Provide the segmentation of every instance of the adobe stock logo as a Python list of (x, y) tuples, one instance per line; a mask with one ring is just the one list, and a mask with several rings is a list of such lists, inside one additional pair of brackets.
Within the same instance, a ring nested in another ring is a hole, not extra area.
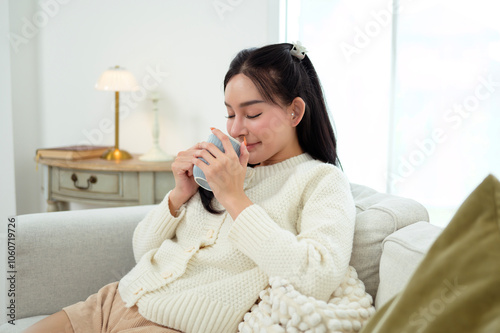
[(451, 125), (447, 128), (437, 127), (433, 129), (430, 137), (414, 141), (416, 148), (409, 153), (399, 157), (399, 162), (392, 172), (388, 173), (389, 182), (393, 188), (399, 183), (404, 182), (404, 179), (409, 177), (434, 154), (438, 146), (449, 139), (448, 134), (451, 128), (456, 131), (462, 127), (465, 120), (475, 113), (485, 101), (489, 99), (497, 92), (500, 85), (500, 81), (495, 81), (491, 74), (488, 78), (482, 77), (477, 78), (479, 82), (475, 87), (472, 93), (465, 97), (461, 103), (454, 103), (452, 107), (446, 109), (443, 114), (443, 122)]
[(431, 300), (427, 306), (421, 307), (416, 311), (410, 315), (409, 324), (413, 327), (410, 332), (421, 332), (425, 330), (430, 323), (431, 323), (446, 310), (446, 307), (453, 303), (456, 299), (460, 297), (467, 288), (458, 284), (458, 277), (455, 277), (454, 281), (445, 280), (443, 283), (443, 287), (440, 292), (438, 297)]
[[(165, 78), (169, 76), (169, 72), (163, 72), (157, 64), (156, 67), (149, 66), (146, 68), (147, 74), (142, 78), (139, 90), (120, 96), (120, 120), (124, 120), (130, 115), (131, 111), (137, 107), (139, 103), (143, 101), (147, 98), (148, 92), (156, 90), (161, 84)], [(104, 139), (104, 135), (112, 133), (114, 130), (114, 121), (106, 117), (100, 118), (100, 120), (96, 128), (82, 130), (82, 134), (86, 139), (79, 142), (80, 145), (101, 145)], [(111, 109), (114, 110), (114, 100)]]
[(224, 20), (224, 16), (227, 11), (231, 12), (243, 2), (243, 0), (216, 0), (214, 1), (213, 2), (213, 6), (218, 15), (221, 20)]
[(402, 14), (414, 14), (437, 5), (443, 0), (389, 0), (384, 9), (372, 10), (370, 13), (370, 19), (366, 21), (364, 25), (357, 25), (353, 28), (354, 34), (350, 42), (342, 41), (339, 46), (347, 62), (351, 63), (356, 55), (359, 55), (373, 43), (384, 30), (389, 30), (392, 28), (393, 16), (401, 18)]
[(352, 44), (345, 42), (346, 41), (341, 42), (339, 46), (347, 62), (351, 64), (353, 55), (359, 55), (363, 49), (367, 48), (371, 44), (372, 40), (380, 35), (383, 29), (387, 28), (392, 22), (393, 11), (392, 2), (386, 8), (379, 11), (371, 11), (370, 16), (373, 18), (365, 24), (363, 29), (358, 26), (354, 26), (354, 34)]
[(21, 45), (30, 43), (28, 42), (36, 37), (41, 29), (48, 25), (49, 21), (57, 15), (60, 11), (61, 5), (64, 5), (70, 2), (70, 0), (49, 0), (45, 1), (40, 1), (40, 9), (31, 18), (31, 20), (25, 17), (21, 19), (22, 22), (21, 35), (11, 32), (9, 33), (8, 37), (11, 47), (14, 51), (17, 54)]

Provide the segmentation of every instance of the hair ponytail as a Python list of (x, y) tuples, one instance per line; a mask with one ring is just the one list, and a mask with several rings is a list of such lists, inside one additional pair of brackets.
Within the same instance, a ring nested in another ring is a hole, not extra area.
[(337, 144), (336, 139), (327, 109), (322, 87), (316, 72), (308, 56), (299, 62), (307, 75), (309, 83), (301, 87), (302, 92), (297, 95), (302, 98), (306, 104), (306, 110), (303, 118), (297, 127), (297, 131), (299, 142), (303, 150), (307, 152), (314, 158), (324, 162), (340, 166), (340, 163), (337, 152)]

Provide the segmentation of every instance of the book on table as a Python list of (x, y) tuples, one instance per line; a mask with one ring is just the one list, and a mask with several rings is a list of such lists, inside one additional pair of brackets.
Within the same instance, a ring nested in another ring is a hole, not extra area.
[(100, 157), (104, 153), (111, 147), (107, 146), (80, 145), (79, 145), (74, 145), (76, 146), (71, 146), (51, 148), (47, 148), (37, 149), (36, 154), (37, 161), (40, 157), (41, 158), (66, 159), (71, 160), (94, 158)]

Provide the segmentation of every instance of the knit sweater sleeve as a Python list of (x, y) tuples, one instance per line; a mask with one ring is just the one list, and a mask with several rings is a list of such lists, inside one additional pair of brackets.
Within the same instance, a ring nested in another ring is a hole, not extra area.
[(302, 194), (304, 198), (303, 207), (296, 226), (297, 234), (282, 228), (272, 220), (263, 208), (255, 204), (244, 210), (237, 218), (231, 228), (229, 236), (235, 246), (249, 257), (265, 272), (270, 276), (277, 276), (287, 279), (296, 289), (305, 294), (326, 301), (341, 282), (348, 267), (351, 255), (354, 231), (355, 209), (349, 183), (341, 171), (336, 170), (325, 175), (320, 179), (313, 179), (309, 182), (314, 184)]
[(179, 223), (185, 217), (185, 205), (181, 206), (176, 217), (171, 215), (169, 207), (169, 192), (160, 204), (147, 214), (143, 220), (139, 223), (134, 231), (133, 238), (133, 250), (136, 263), (138, 262), (143, 255), (152, 249), (158, 248), (164, 240), (172, 238), (175, 234), (176, 229)]

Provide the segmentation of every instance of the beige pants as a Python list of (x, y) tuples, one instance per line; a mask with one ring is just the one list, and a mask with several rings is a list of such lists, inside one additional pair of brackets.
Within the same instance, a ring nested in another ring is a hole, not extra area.
[(87, 333), (91, 332), (102, 333), (127, 332), (128, 333), (154, 333), (158, 332), (167, 333), (179, 333), (179, 331), (159, 325), (146, 319), (139, 314), (137, 306), (126, 308), (124, 303), (120, 296), (118, 289), (118, 282), (114, 282), (103, 287), (95, 294), (89, 296), (85, 302), (79, 302), (64, 308), (63, 309), (69, 318), (75, 333)]

